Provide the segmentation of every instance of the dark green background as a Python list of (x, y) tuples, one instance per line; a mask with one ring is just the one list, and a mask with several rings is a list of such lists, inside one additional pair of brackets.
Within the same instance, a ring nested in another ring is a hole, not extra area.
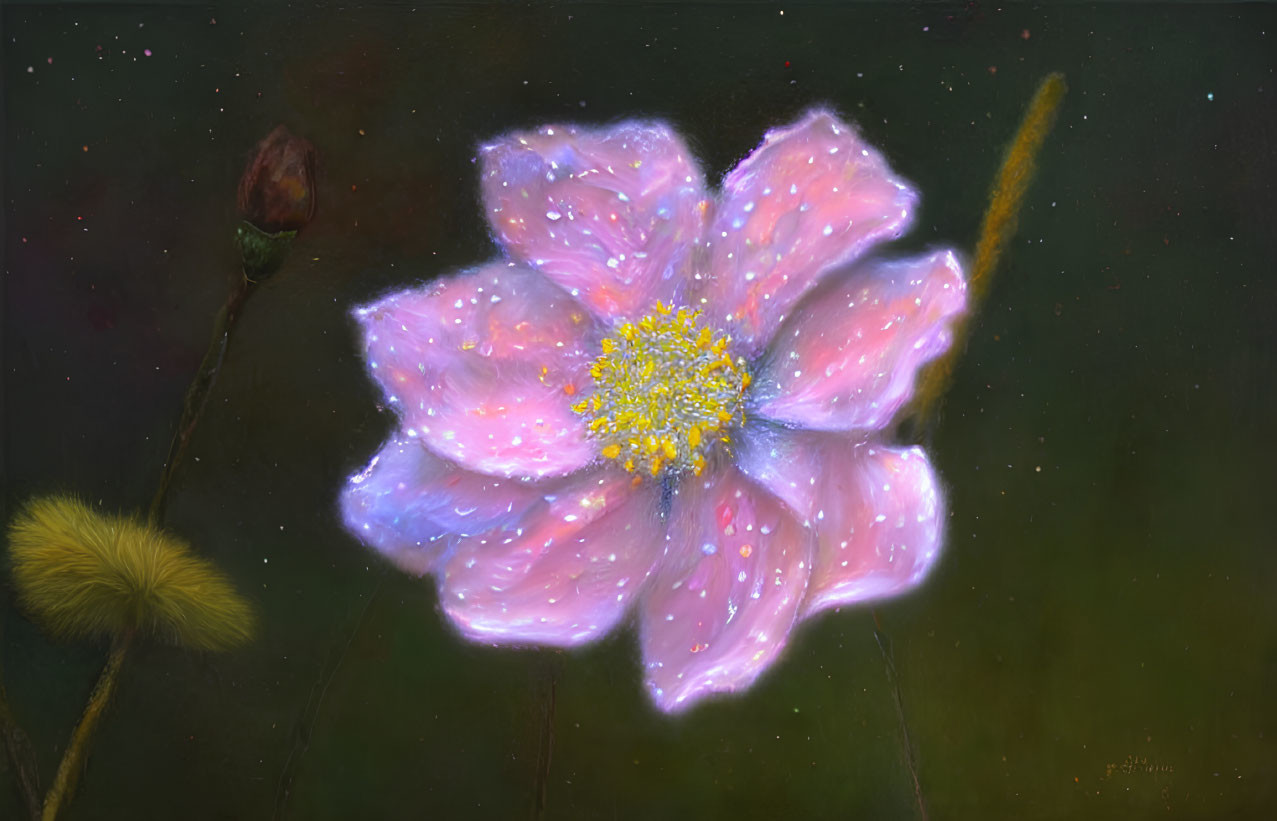
[[(783, 6), (703, 4), (378, 6), (260, 11), (175, 5), (31, 7), (3, 6), (4, 155), (3, 476), (6, 517), (28, 495), (71, 490), (110, 510), (143, 507), (154, 488), (180, 402), (234, 274), (235, 184), (250, 147), (280, 121), (314, 141), (321, 155), (320, 212), (285, 268), (249, 302), (216, 392), (171, 499), (169, 525), (228, 571), (260, 609), (260, 639), (221, 657), (150, 646), (132, 657), (67, 819), (628, 818), (912, 818), (920, 815), (892, 688), (868, 608), (853, 608), (802, 628), (784, 660), (751, 692), (671, 720), (647, 706), (632, 632), (573, 653), (499, 651), (460, 642), (438, 614), (433, 587), (387, 568), (339, 527), (334, 500), (345, 475), (365, 464), (392, 425), (362, 368), (347, 311), (354, 303), (495, 255), (476, 200), (475, 145), (487, 137), (548, 121), (600, 123), (636, 114), (670, 120), (718, 179), (772, 127), (821, 102), (852, 118), (924, 196), (918, 226), (900, 247), (972, 246), (1002, 150), (1040, 78), (1061, 69), (1071, 86), (1007, 259), (976, 327), (930, 446), (951, 498), (947, 554), (922, 590), (879, 607), (930, 818), (1266, 818), (1277, 812), (1277, 557), (1274, 547), (1274, 310), (1277, 306), (1277, 8), (1261, 5), (1055, 5), (1040, 9), (982, 4)], [(51, 645), (13, 607), (4, 590), (3, 669), (13, 707), (35, 742), (46, 784), (105, 655), (102, 647)], [(6, 772), (0, 818), (20, 817)]]

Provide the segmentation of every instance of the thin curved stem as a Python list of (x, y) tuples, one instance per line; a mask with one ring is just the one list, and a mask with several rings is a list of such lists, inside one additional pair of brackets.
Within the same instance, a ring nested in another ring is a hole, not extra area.
[(172, 481), (183, 459), (190, 440), (206, 406), (221, 369), (229, 346), (231, 333), (246, 300), (253, 290), (254, 283), (245, 276), (242, 276), (215, 319), (213, 336), (199, 369), (186, 393), (182, 414), (172, 440), (161, 478), (149, 510), (148, 518), (151, 524), (158, 524), (163, 518), (167, 495)]
[(913, 743), (906, 717), (903, 698), (896, 669), (893, 644), (884, 627), (878, 610), (874, 608), (871, 612), (874, 628), (874, 636), (884, 660), (888, 684), (891, 688), (902, 740), (903, 752), (911, 779), (919, 818), (925, 821), (929, 819), (926, 802), (922, 790), (919, 776), (916, 749)]
[(911, 406), (901, 417), (912, 422), (916, 431), (925, 431), (934, 423), (941, 400), (951, 383), (955, 363), (963, 353), (973, 317), (984, 302), (1004, 251), (1016, 233), (1021, 205), (1035, 171), (1037, 157), (1055, 121), (1057, 113), (1068, 89), (1063, 73), (1056, 72), (1048, 75), (1039, 85), (1009, 146), (991, 192), (989, 205), (984, 215), (968, 282), (967, 296), (968, 312), (954, 325), (952, 342), (947, 353), (929, 364), (919, 379), (917, 391)]
[(29, 738), (24, 730), (19, 726), (10, 709), (3, 681), (3, 670), (0, 668), (0, 733), (3, 737), (7, 755), (19, 790), (31, 821), (40, 821), (40, 794), (38, 774), (34, 752)]
[(127, 633), (114, 642), (107, 662), (91, 694), (83, 714), (73, 733), (59, 766), (54, 782), (45, 799), (41, 821), (54, 821), (62, 804), (68, 801), (73, 794), (92, 738), (115, 690), (124, 661), (133, 641), (133, 633)]
[(560, 660), (556, 656), (545, 661), (538, 673), (538, 692), (534, 698), (540, 707), (538, 748), (534, 784), (534, 803), (532, 816), (534, 821), (538, 821), (545, 816), (551, 764), (555, 740), (555, 721), (557, 686), (560, 668)]

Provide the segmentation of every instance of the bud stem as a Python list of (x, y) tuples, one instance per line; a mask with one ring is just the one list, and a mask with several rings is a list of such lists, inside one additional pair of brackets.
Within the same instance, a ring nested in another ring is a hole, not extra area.
[(254, 283), (244, 274), (215, 319), (213, 336), (199, 369), (186, 393), (182, 414), (172, 440), (161, 478), (149, 510), (148, 519), (151, 524), (158, 525), (163, 517), (167, 493), (177, 469), (181, 463), (192, 435), (202, 415), (221, 369), (235, 323), (245, 302), (254, 289)]

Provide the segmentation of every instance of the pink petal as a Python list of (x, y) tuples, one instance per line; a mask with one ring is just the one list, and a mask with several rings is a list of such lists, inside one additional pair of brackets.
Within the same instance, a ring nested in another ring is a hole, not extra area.
[(628, 122), (601, 129), (555, 126), (508, 136), (482, 149), (484, 202), (498, 240), (517, 258), (534, 267), (579, 298), (602, 318), (629, 316), (648, 308), (657, 299), (673, 299), (690, 263), (691, 253), (702, 237), (707, 209), (702, 176), (684, 143), (661, 123)]
[(757, 412), (768, 418), (807, 428), (872, 430), (884, 427), (912, 395), (916, 371), (921, 365), (945, 351), (951, 343), (951, 321), (966, 308), (965, 284), (959, 262), (951, 251), (903, 261), (870, 263), (824, 285), (785, 320), (766, 353), (756, 379)]
[(811, 469), (812, 460), (821, 457), (816, 445), (819, 441), (831, 447), (840, 447), (845, 437), (824, 435), (819, 440), (814, 433), (796, 431), (755, 417), (735, 440), (735, 464), (739, 470), (789, 506), (802, 522), (809, 525), (815, 509), (819, 475)]
[(813, 535), (781, 503), (731, 467), (708, 482), (689, 480), (674, 503), (675, 517), (671, 525), (669, 550), (641, 605), (641, 640), (649, 692), (660, 710), (679, 712), (709, 694), (745, 689), (778, 657), (788, 638), (807, 586)]
[(560, 486), (516, 520), (477, 535), (458, 539), (440, 575), (440, 597), (443, 609), (467, 638), (499, 644), (533, 643), (572, 647), (602, 637), (618, 623), (664, 552), (664, 524), (658, 516), (658, 496), (650, 486), (636, 490), (630, 476), (612, 468), (586, 472), (559, 482)]
[(419, 435), (433, 450), (467, 468), (496, 475), (537, 477), (567, 474), (594, 458), (594, 445), (586, 439), (584, 421), (570, 409), (578, 394), (590, 388), (589, 366), (597, 352), (599, 330), (594, 319), (562, 291), (533, 272), (502, 264), (492, 264), (472, 272), (447, 278), (424, 288), (397, 293), (354, 312), (364, 329), (369, 367), (402, 417), (408, 436)]
[(825, 609), (899, 594), (921, 583), (940, 553), (944, 523), (944, 499), (935, 473), (923, 449), (916, 447), (888, 447), (879, 443), (859, 441), (843, 435), (808, 431), (776, 431), (772, 436), (754, 437), (754, 446), (740, 455), (739, 467), (794, 507), (800, 518), (816, 528), (817, 546), (802, 615), (809, 616)]
[(721, 202), (708, 235), (711, 246), (709, 301), (715, 317), (729, 316), (728, 326), (743, 353), (754, 354), (768, 341), (780, 320), (826, 269), (860, 256), (870, 245), (900, 236), (909, 226), (917, 194), (892, 174), (884, 157), (830, 112), (815, 109), (794, 125), (768, 132), (762, 144), (725, 178)]
[(403, 570), (418, 576), (431, 571), (439, 556), (456, 534), (481, 531), (517, 517), (542, 497), (537, 483), (513, 479), (504, 479), (466, 471), (430, 452), (419, 440), (400, 435), (387, 442), (364, 470), (349, 479), (340, 500), (345, 528), (362, 541), (379, 551)]

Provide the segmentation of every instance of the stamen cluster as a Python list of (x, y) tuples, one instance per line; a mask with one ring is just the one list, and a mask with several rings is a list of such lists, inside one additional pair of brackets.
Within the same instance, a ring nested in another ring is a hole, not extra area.
[(573, 410), (589, 418), (588, 431), (601, 445), (600, 452), (605, 458), (617, 460), (632, 474), (656, 476), (663, 472), (701, 474), (713, 444), (730, 442), (729, 429), (744, 421), (743, 396), (751, 381), (743, 359), (733, 360), (728, 352), (730, 336), (714, 336), (712, 329), (700, 324), (701, 312), (657, 302), (654, 313), (616, 327), (615, 335), (602, 339), (602, 353), (590, 368), (596, 391), (573, 406)]

